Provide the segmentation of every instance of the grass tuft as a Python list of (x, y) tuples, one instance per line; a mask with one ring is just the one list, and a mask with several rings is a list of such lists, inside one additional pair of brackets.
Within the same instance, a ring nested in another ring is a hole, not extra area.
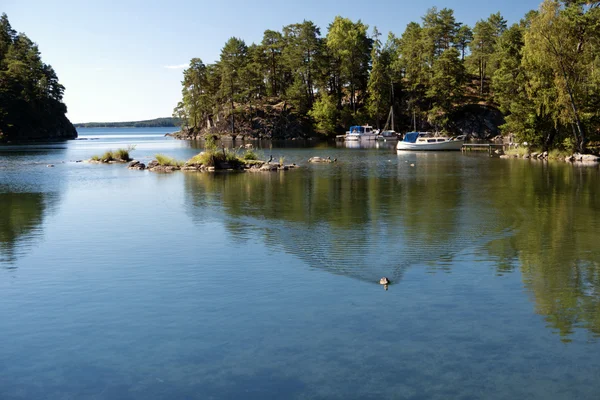
[(110, 150), (107, 151), (101, 155), (94, 155), (90, 158), (94, 161), (108, 162), (113, 161), (126, 162), (131, 161), (131, 158), (129, 152), (135, 149), (135, 146), (129, 146), (125, 149), (121, 148), (114, 151)]
[(573, 153), (566, 150), (557, 149), (553, 149), (549, 151), (548, 155), (548, 159), (552, 159), (555, 160), (560, 159), (564, 160), (564, 159), (572, 154)]
[(161, 154), (156, 154), (155, 157), (159, 165), (164, 166), (175, 166), (180, 167), (186, 164), (182, 161), (177, 160), (171, 157)]
[(239, 168), (246, 164), (245, 163), (244, 159), (239, 157), (237, 153), (233, 151), (224, 149), (214, 149), (212, 150), (207, 150), (194, 156), (185, 163), (189, 165), (203, 165), (207, 167), (214, 167), (226, 162), (233, 168)]
[(529, 149), (525, 147), (518, 147), (516, 148), (512, 148), (508, 149), (505, 153), (506, 155), (522, 157), (530, 153)]
[(248, 150), (246, 150), (242, 157), (245, 160), (259, 160), (259, 157), (257, 153), (250, 149)]

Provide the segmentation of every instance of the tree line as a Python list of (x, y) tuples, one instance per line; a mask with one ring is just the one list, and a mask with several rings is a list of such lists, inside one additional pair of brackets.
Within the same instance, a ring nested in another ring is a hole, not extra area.
[(13, 140), (60, 138), (64, 139), (77, 137), (77, 133), (75, 129), (65, 116), (67, 110), (65, 105), (62, 101), (64, 86), (60, 84), (53, 68), (43, 62), (37, 45), (33, 42), (23, 33), (17, 33), (11, 26), (6, 14), (1, 14), (0, 19), (0, 141)]
[(330, 135), (356, 123), (371, 123), (381, 128), (393, 106), (397, 125), (406, 130), (417, 124), (417, 129), (453, 130), (453, 116), (466, 104), (481, 104), (501, 110), (506, 122), (501, 128), (504, 133), (541, 148), (560, 147), (582, 150), (590, 140), (599, 137), (600, 31), (600, 3), (578, 0), (545, 0), (538, 10), (528, 12), (521, 21), (510, 26), (499, 12), (478, 21), (471, 27), (456, 20), (453, 10), (432, 8), (417, 22), (410, 22), (400, 37), (391, 32), (385, 39), (376, 27), (371, 30), (365, 23), (337, 16), (324, 33), (311, 21), (288, 25), (280, 31), (266, 30), (260, 43), (247, 45), (241, 38), (231, 37), (222, 48), (219, 60), (207, 65), (199, 58), (193, 58), (183, 74), (182, 99), (174, 110), (174, 116), (182, 119), (187, 129), (199, 131), (227, 120), (227, 129), (235, 132), (236, 122), (248, 117), (247, 109), (255, 110), (267, 103), (282, 101), (316, 131)]
[(73, 125), (77, 128), (81, 127), (84, 128), (121, 128), (125, 127), (140, 128), (163, 127), (173, 127), (180, 126), (182, 122), (177, 118), (169, 117), (164, 118), (158, 118), (150, 120), (135, 121), (117, 122), (99, 122), (77, 123)]

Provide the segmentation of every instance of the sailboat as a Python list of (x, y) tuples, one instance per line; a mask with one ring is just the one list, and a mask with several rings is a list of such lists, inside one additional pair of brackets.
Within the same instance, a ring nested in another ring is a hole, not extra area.
[[(398, 134), (395, 132), (394, 127), (394, 121), (393, 106), (391, 106), (390, 109), (386, 123), (383, 129), (378, 138), (378, 140), (391, 141), (397, 141), (398, 139)], [(390, 124), (390, 120), (391, 122), (391, 130), (387, 128)]]

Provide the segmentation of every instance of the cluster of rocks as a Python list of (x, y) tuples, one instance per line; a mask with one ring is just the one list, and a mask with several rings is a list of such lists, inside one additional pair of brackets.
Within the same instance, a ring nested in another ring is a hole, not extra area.
[(160, 165), (156, 159), (146, 165), (136, 160), (129, 163), (128, 168), (134, 170), (148, 170), (154, 172), (171, 172), (180, 170), (183, 171), (208, 172), (213, 172), (218, 170), (233, 171), (233, 170), (254, 172), (259, 171), (272, 171), (287, 170), (297, 168), (296, 163), (285, 165), (257, 160), (246, 161), (246, 164), (241, 167), (235, 167), (226, 162), (219, 163), (215, 166), (206, 166), (202, 164), (185, 164), (180, 166), (178, 165)]
[(146, 169), (146, 165), (136, 160), (134, 160), (129, 163), (128, 168), (134, 170), (144, 170)]
[[(537, 152), (529, 153), (522, 155), (521, 158), (526, 159), (534, 159), (547, 160), (548, 158), (548, 152), (546, 151), (544, 152)], [(517, 154), (503, 154), (499, 156), (504, 159), (513, 158), (519, 158), (520, 156)]]
[[(592, 154), (583, 154), (575, 153), (575, 154), (565, 157), (564, 161), (569, 162), (584, 162), (589, 163), (600, 162), (600, 157)], [(527, 159), (549, 160), (549, 155), (547, 151), (543, 152), (534, 152), (522, 155), (520, 158)], [(507, 159), (510, 158), (519, 158), (519, 154), (504, 154), (499, 156), (502, 158)], [(561, 157), (560, 160), (563, 160)]]
[(94, 164), (121, 164), (126, 163), (132, 161), (130, 160), (110, 159), (111, 160), (106, 159), (102, 159), (98, 160), (91, 159), (87, 162)]
[(592, 154), (583, 154), (575, 153), (575, 154), (565, 157), (565, 161), (569, 162), (573, 162), (577, 161), (582, 162), (600, 162), (600, 157), (597, 156)]
[(246, 169), (250, 172), (267, 171), (272, 171), (287, 170), (295, 168), (297, 168), (297, 164), (291, 164), (285, 165), (277, 163), (264, 162), (263, 164), (256, 164), (252, 165), (248, 168)]

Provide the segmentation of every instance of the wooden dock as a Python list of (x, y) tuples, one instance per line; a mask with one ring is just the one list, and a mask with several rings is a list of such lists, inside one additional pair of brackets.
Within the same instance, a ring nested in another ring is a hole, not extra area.
[(497, 144), (493, 143), (465, 143), (460, 150), (464, 152), (469, 151), (487, 151), (491, 155), (494, 150), (497, 149), (504, 150), (505, 147), (508, 147), (508, 144), (500, 143)]

